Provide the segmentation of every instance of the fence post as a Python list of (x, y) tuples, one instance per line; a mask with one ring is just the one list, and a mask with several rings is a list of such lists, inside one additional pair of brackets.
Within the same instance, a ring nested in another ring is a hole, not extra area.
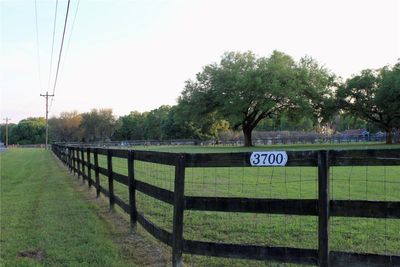
[(72, 147), (69, 148), (70, 152), (70, 163), (71, 173), (75, 174), (74, 171), (75, 166), (74, 163), (74, 151)]
[(136, 191), (135, 183), (134, 170), (134, 151), (130, 150), (128, 152), (128, 172), (129, 192), (129, 196), (130, 216), (130, 221), (131, 231), (132, 233), (136, 232), (137, 224), (137, 218), (136, 199), (136, 195), (135, 197)]
[(77, 158), (76, 156), (77, 162), (77, 169), (78, 179), (79, 179), (81, 174), (80, 161), (80, 155), (79, 157), (80, 152), (80, 148), (78, 146), (76, 149), (76, 154)]
[(98, 150), (96, 147), (94, 150), (94, 156), (95, 172), (96, 189), (96, 194), (97, 198), (99, 197), (100, 193), (100, 184), (99, 173), (98, 156)]
[(75, 152), (74, 147), (71, 147), (71, 166), (73, 174), (74, 176), (76, 172), (75, 163)]
[(327, 267), (330, 266), (329, 259), (329, 225), (330, 207), (329, 184), (329, 160), (328, 151), (322, 150), (318, 152), (318, 241), (319, 239), (318, 248), (319, 266)]
[(81, 149), (81, 159), (82, 175), (82, 179), (83, 183), (85, 179), (85, 163), (84, 154), (84, 150), (85, 150), (83, 146)]
[(112, 158), (112, 151), (113, 150), (109, 149), (107, 151), (107, 161), (108, 175), (109, 193), (109, 199), (110, 209), (113, 209), (114, 207), (114, 198), (113, 181), (113, 177)]
[(183, 265), (182, 259), (183, 241), (183, 227), (184, 205), (184, 194), (185, 172), (185, 154), (179, 154), (177, 160), (175, 167), (174, 195), (173, 231), (172, 236), (173, 240), (172, 245), (172, 262), (174, 267), (182, 267)]
[(89, 147), (85, 150), (87, 150), (87, 173), (88, 187), (90, 188), (92, 186), (91, 177), (91, 169), (92, 171), (91, 160), (90, 149)]
[(72, 163), (71, 148), (69, 147), (67, 147), (68, 151), (68, 162), (69, 172), (72, 173)]

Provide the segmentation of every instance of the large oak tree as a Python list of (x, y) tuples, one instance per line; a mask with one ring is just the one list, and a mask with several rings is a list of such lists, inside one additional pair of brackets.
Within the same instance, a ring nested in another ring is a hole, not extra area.
[(252, 146), (252, 132), (259, 122), (282, 112), (294, 111), (302, 112), (311, 110), (316, 116), (321, 116), (323, 103), (333, 79), (329, 73), (310, 58), (304, 58), (297, 64), (290, 56), (275, 50), (270, 57), (257, 57), (253, 52), (229, 52), (224, 54), (219, 64), (211, 64), (204, 67), (202, 72), (198, 73), (195, 81), (188, 80), (179, 100), (179, 104), (185, 104), (191, 108), (192, 113), (197, 114), (198, 119), (207, 119), (211, 117), (218, 119), (226, 119), (234, 129), (242, 129), (244, 136), (245, 146)]

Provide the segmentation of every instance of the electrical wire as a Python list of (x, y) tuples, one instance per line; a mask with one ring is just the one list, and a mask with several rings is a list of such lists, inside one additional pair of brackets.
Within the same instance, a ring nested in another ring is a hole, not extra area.
[(53, 53), (54, 49), (55, 31), (56, 27), (57, 11), (58, 5), (58, 0), (56, 0), (56, 2), (54, 18), (53, 34), (52, 41), (52, 47), (51, 51), (50, 66), (49, 71), (48, 84), (47, 88), (50, 88), (50, 84), (52, 71)]
[(57, 83), (58, 76), (60, 64), (61, 58), (64, 42), (65, 34), (68, 18), (70, 4), (70, 0), (68, 0), (67, 8), (66, 13), (64, 24), (64, 26), (62, 38), (60, 49), (57, 66), (56, 74), (54, 82), (53, 91), (52, 93), (54, 96)]
[(64, 60), (62, 64), (62, 66), (60, 70), (60, 73), (63, 73), (64, 68), (67, 56), (68, 56), (69, 49), (71, 41), (72, 34), (73, 32), (76, 19), (80, 2), (80, 0), (78, 0), (77, 3), (76, 10), (75, 8), (75, 13), (73, 21), (71, 28), (70, 34), (68, 40), (65, 52)]
[[(73, 21), (70, 32), (69, 37), (67, 42), (67, 46), (66, 46), (64, 58), (61, 69), (60, 70), (60, 74), (63, 72), (66, 60), (68, 54), (71, 41), (72, 34), (74, 29), (75, 22), (77, 17), (78, 10), (79, 8), (80, 0), (78, 0), (77, 3), (76, 10), (75, 8), (75, 13)], [(50, 104), (50, 108), (49, 109), (51, 110), (54, 99), (52, 96)]]

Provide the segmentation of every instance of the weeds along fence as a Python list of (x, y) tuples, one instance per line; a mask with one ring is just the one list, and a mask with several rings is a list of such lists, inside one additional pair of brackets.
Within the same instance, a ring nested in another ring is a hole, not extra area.
[[(287, 162), (275, 152), (272, 160), (270, 153), (215, 153), (205, 154), (174, 153), (53, 145), (52, 150), (66, 165), (69, 170), (96, 188), (97, 196), (101, 193), (108, 197), (110, 209), (117, 205), (130, 215), (131, 225), (133, 231), (138, 223), (154, 237), (172, 248), (172, 266), (182, 266), (183, 261), (203, 266), (232, 265), (230, 261), (250, 260), (324, 266), (400, 266), (400, 149), (336, 151), (332, 150), (314, 151), (293, 151), (283, 152), (287, 157)], [(271, 160), (286, 167), (258, 167), (262, 165), (270, 165)], [(248, 173), (256, 177), (251, 178)]]

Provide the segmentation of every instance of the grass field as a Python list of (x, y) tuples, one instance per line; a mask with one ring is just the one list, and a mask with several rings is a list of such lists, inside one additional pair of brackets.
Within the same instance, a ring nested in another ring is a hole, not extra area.
[(361, 142), (359, 143), (341, 143), (329, 144), (331, 143), (323, 144), (295, 144), (285, 145), (279, 144), (275, 145), (261, 146), (246, 147), (240, 146), (220, 145), (210, 146), (187, 146), (183, 145), (181, 146), (177, 145), (173, 146), (142, 146), (132, 147), (132, 149), (141, 150), (159, 151), (168, 152), (175, 152), (198, 153), (216, 153), (243, 152), (263, 150), (274, 150), (281, 149), (294, 151), (299, 150), (308, 150), (331, 149), (349, 150), (350, 149), (385, 149), (389, 148), (393, 149), (400, 148), (400, 144), (391, 145), (387, 145), (383, 143), (379, 142)]
[[(77, 182), (61, 168), (51, 153), (37, 149), (19, 149), (0, 154), (1, 172), (1, 239), (0, 266), (134, 266), (133, 260), (122, 255), (121, 248), (113, 242), (110, 223), (98, 217), (98, 203), (92, 204), (81, 198), (80, 194), (90, 194), (85, 185), (85, 191), (78, 193), (73, 185)], [(261, 214), (185, 211), (184, 220), (184, 238), (189, 239), (217, 242), (310, 248), (317, 248), (317, 218), (312, 216), (290, 216)], [(317, 169), (311, 167), (241, 168), (186, 168), (185, 194), (195, 196), (215, 196), (273, 198), (317, 198)], [(331, 250), (400, 255), (400, 220), (368, 219), (331, 217)], [(400, 200), (400, 166), (369, 167), (331, 167), (331, 197), (337, 199)], [(135, 162), (135, 178), (173, 191), (174, 168), (165, 165), (141, 162)], [(173, 207), (137, 192), (137, 209), (158, 225), (171, 232)], [(270, 262), (252, 261), (185, 255), (184, 262), (190, 266), (292, 266)], [(241, 147), (147, 147), (142, 149), (175, 152), (219, 152), (248, 151)], [(269, 146), (252, 148), (252, 150), (296, 150), (321, 149), (321, 146)], [(113, 158), (114, 171), (127, 175), (126, 160)], [(127, 202), (128, 198), (127, 186), (114, 182), (115, 193)], [(366, 148), (364, 144), (360, 146), (328, 146), (332, 149)], [(121, 240), (129, 233), (126, 227), (126, 232), (118, 234), (116, 238)], [(107, 188), (107, 177), (101, 176), (101, 185)], [(101, 167), (106, 167), (105, 157), (99, 157)], [(370, 148), (386, 148), (383, 144), (373, 144)]]
[[(185, 211), (184, 224), (184, 235), (186, 239), (217, 242), (296, 247), (303, 248), (317, 248), (317, 218), (313, 216), (298, 216), (192, 211)], [(317, 167), (287, 167), (265, 168), (241, 167), (237, 168), (186, 168), (185, 194), (195, 196), (244, 197), (295, 199), (317, 199)], [(331, 245), (331, 250), (400, 255), (400, 220), (331, 217)], [(354, 167), (332, 167), (330, 171), (331, 179), (331, 199), (372, 200), (385, 200), (400, 201), (400, 166), (378, 167), (380, 166)], [(174, 168), (164, 165), (141, 162), (135, 162), (135, 178), (172, 191), (173, 191)], [(137, 192), (138, 210), (158, 225), (171, 232), (173, 207), (169, 205)], [(185, 261), (196, 266), (274, 266), (274, 263), (269, 263), (185, 255)], [(253, 151), (282, 149), (287, 150), (336, 149), (359, 149), (374, 148), (379, 149), (387, 147), (381, 144), (363, 145), (286, 146), (252, 147)], [(248, 148), (238, 147), (202, 147), (194, 146), (176, 147), (145, 147), (146, 150), (199, 153), (212, 152), (229, 152), (248, 151)], [(113, 164), (114, 171), (127, 175), (126, 160), (115, 158)], [(126, 187), (115, 182), (114, 187), (117, 195), (127, 202), (128, 192)], [(105, 157), (100, 157), (100, 166), (106, 167)], [(107, 188), (107, 177), (102, 177), (102, 185)]]
[[(112, 223), (104, 219), (111, 212), (100, 210), (99, 202), (94, 205), (81, 197), (88, 195), (87, 187), (79, 186), (59, 163), (51, 152), (40, 149), (12, 149), (0, 154), (1, 182), (1, 201), (0, 222), (1, 226), (0, 241), (1, 250), (0, 255), (0, 266), (140, 266), (132, 255), (126, 255), (132, 251), (126, 251), (114, 241), (114, 235), (121, 241), (126, 240)], [(124, 236), (129, 236), (129, 228), (124, 228), (122, 232)], [(145, 262), (144, 256), (140, 261)]]

